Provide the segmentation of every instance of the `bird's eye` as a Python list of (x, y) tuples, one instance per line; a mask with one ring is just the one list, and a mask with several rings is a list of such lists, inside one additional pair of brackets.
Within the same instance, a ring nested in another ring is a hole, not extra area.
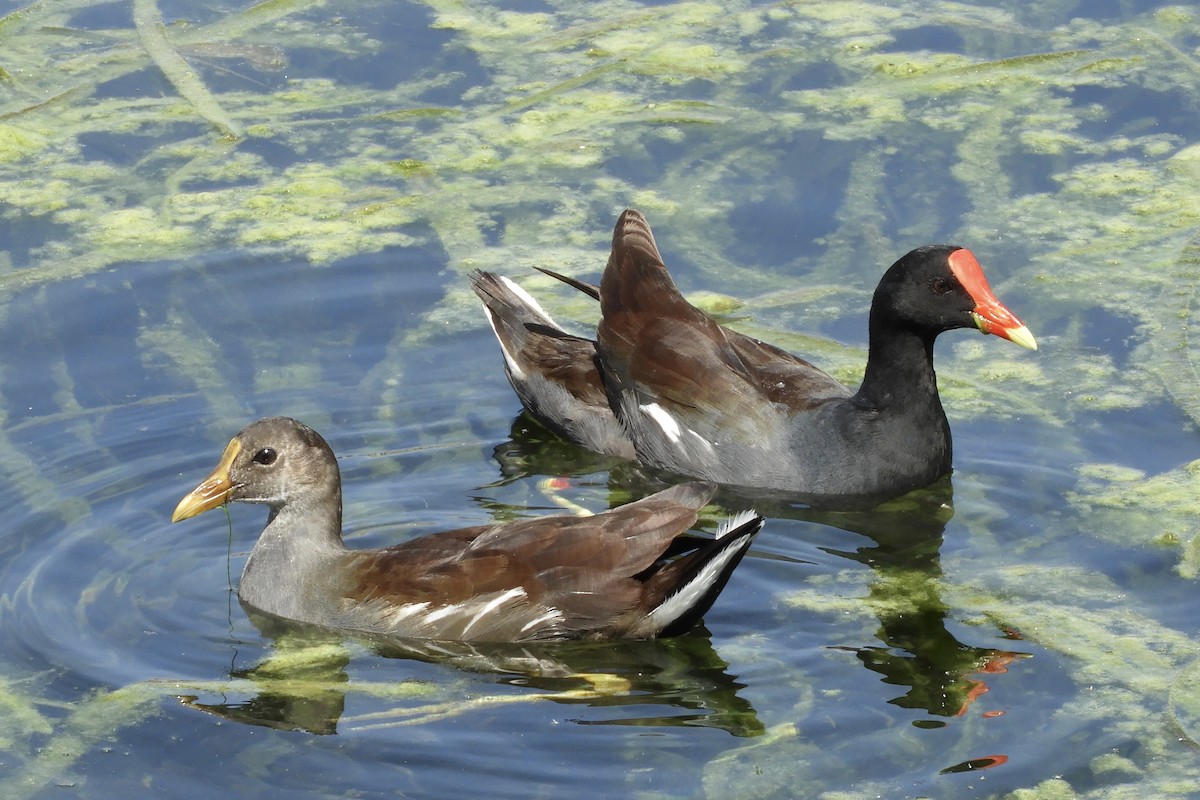
[(931, 282), (931, 290), (936, 295), (943, 295), (949, 292), (954, 288), (951, 280), (945, 277), (934, 277)]
[(252, 461), (255, 463), (268, 466), (274, 463), (277, 459), (277, 452), (271, 448), (267, 447), (261, 449), (254, 454)]

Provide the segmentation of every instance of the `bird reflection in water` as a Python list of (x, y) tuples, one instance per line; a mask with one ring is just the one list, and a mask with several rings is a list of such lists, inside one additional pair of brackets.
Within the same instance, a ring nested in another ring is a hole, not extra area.
[[(974, 646), (960, 642), (945, 626), (951, 609), (942, 601), (940, 552), (945, 528), (953, 516), (953, 486), (949, 475), (929, 486), (883, 503), (872, 497), (808, 497), (799, 505), (792, 496), (740, 488), (719, 490), (714, 501), (734, 507), (751, 506), (767, 518), (797, 520), (821, 524), (868, 537), (871, 543), (849, 550), (825, 548), (825, 552), (864, 564), (873, 570), (865, 601), (879, 619), (878, 643), (849, 647), (867, 668), (881, 675), (885, 683), (906, 688), (905, 693), (889, 701), (896, 706), (926, 711), (936, 719), (914, 720), (915, 727), (944, 727), (948, 719), (964, 715), (988, 690), (988, 681), (1006, 672), (1010, 664), (1031, 654), (1012, 649)], [(608, 469), (612, 484), (633, 488), (635, 497), (669, 485), (653, 473), (633, 463), (600, 456), (561, 440), (523, 412), (515, 418), (508, 440), (493, 451), (505, 482), (536, 474), (584, 475)], [(1019, 640), (1019, 633), (1005, 630), (999, 634), (1008, 640)], [(991, 717), (1003, 712), (985, 712)]]
[[(1006, 673), (1009, 664), (1030, 654), (1004, 648), (980, 647), (962, 643), (945, 627), (950, 609), (941, 599), (940, 551), (945, 527), (953, 515), (951, 479), (947, 476), (931, 486), (868, 511), (830, 512), (812, 511), (808, 518), (869, 537), (873, 543), (850, 551), (827, 549), (826, 551), (870, 566), (873, 572), (866, 600), (881, 621), (877, 637), (883, 644), (852, 648), (865, 667), (883, 676), (884, 683), (907, 688), (907, 693), (888, 701), (903, 708), (922, 709), (943, 720), (915, 720), (917, 727), (941, 727), (945, 718), (963, 716), (988, 689), (987, 679)], [(1005, 630), (1001, 635), (1008, 639), (1020, 639), (1017, 633)]]
[[(356, 640), (380, 657), (427, 662), (473, 674), (481, 681), (493, 683), (496, 691), (474, 688), (468, 701), (459, 689), (425, 679), (379, 685), (352, 681), (347, 671), (353, 652), (338, 635), (245, 609), (262, 634), (275, 640), (275, 652), (252, 668), (231, 670), (235, 685), (226, 691), (180, 696), (186, 706), (236, 722), (321, 735), (370, 728), (426, 724), (483, 708), (548, 701), (582, 708), (572, 722), (585, 725), (676, 726), (717, 728), (739, 737), (760, 735), (764, 729), (754, 708), (737, 693), (743, 687), (728, 671), (702, 625), (683, 635), (664, 639), (608, 642), (562, 642), (515, 645), (389, 639), (382, 637)], [(346, 716), (346, 699), (350, 695), (377, 696), (377, 710)], [(627, 715), (589, 718), (583, 708), (629, 708)]]

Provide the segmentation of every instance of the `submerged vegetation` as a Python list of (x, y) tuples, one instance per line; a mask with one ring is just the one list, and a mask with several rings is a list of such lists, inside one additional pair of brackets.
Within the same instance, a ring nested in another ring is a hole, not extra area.
[[(552, 0), (516, 5), (440, 0), (412, 4), (269, 0), (229, 12), (224, 5), (37, 0), (0, 18), (0, 321), (55, 320), (53, 287), (131, 264), (186, 261), (231, 251), (340, 270), (351, 256), (424, 247), (460, 274), (479, 267), (528, 277), (536, 264), (593, 278), (602, 266), (611, 225), (622, 206), (640, 207), (659, 231), (670, 261), (704, 271), (712, 308), (746, 317), (734, 325), (811, 354), (852, 382), (863, 351), (814, 337), (816, 327), (858, 314), (882, 268), (915, 244), (950, 239), (975, 250), (1007, 303), (1032, 325), (1044, 347), (1036, 357), (965, 336), (944, 345), (943, 396), (954, 420), (1025, 418), (1080, 466), (1074, 491), (1017, 552), (979, 521), (972, 564), (944, 563), (948, 577), (894, 570), (872, 588), (871, 608), (901, 597), (924, 610), (959, 609), (975, 623), (1011, 630), (1073, 664), (1077, 694), (1052, 711), (1031, 736), (1102, 741), (1087, 768), (1014, 791), (1013, 800), (1181, 796), (1199, 794), (1200, 647), (1097, 570), (1031, 566), (1030, 553), (1070, 549), (1069, 541), (1164, 552), (1180, 581), (1200, 580), (1200, 461), (1152, 475), (1123, 463), (1093, 463), (1081, 437), (1123, 411), (1168, 405), (1200, 424), (1200, 343), (1196, 341), (1200, 254), (1200, 11), (1186, 5), (1145, 6), (1123, 19), (1088, 19), (1084, 3), (929, 2), (666, 2)], [(12, 796), (58, 778), (84, 750), (153, 713), (168, 692), (155, 683), (87, 694), (68, 712), (38, 694), (40, 676), (0, 676), (4, 751), (23, 768), (0, 784)], [(818, 749), (784, 723), (712, 760), (702, 778), (711, 797), (783, 797), (802, 782), (833, 798), (897, 795), (896, 786), (847, 786), (842, 768), (859, 755)], [(193, 387), (210, 408), (236, 417), (234, 379), (216, 344), (178, 299), (165, 317), (146, 315), (132, 337), (141, 360)], [(69, 522), (88, 512), (41, 470), (5, 411), (0, 456), (19, 502)], [(98, 448), (99, 426), (90, 422), (66, 361), (49, 367), (46, 416), (61, 421), (81, 448)], [(460, 279), (418, 325), (398, 331), (392, 350), (479, 323), (475, 299)], [(267, 344), (246, 368), (263, 391), (320, 381), (319, 357), (286, 369)], [(867, 639), (881, 615), (830, 603), (822, 584), (783, 597), (785, 606), (860, 620)], [(590, 305), (531, 277), (553, 312), (588, 320)], [(967, 653), (952, 699), (967, 697), (992, 653)], [(796, 229), (795, 251), (765, 252), (754, 245), (765, 229)], [(417, 720), (442, 712), (452, 701), (414, 691)], [(368, 370), (360, 387), (384, 407), (392, 386)], [(385, 31), (425, 30), (423, 49), (401, 50)], [(1120, 342), (1094, 342), (1100, 321), (1128, 331)], [(810, 186), (839, 199), (831, 208), (810, 199)], [(1006, 512), (986, 498), (970, 498), (1000, 520)], [(968, 764), (981, 753), (965, 749), (945, 762)], [(219, 303), (229, 291), (212, 281), (204, 286)], [(954, 576), (986, 562), (988, 575)]]

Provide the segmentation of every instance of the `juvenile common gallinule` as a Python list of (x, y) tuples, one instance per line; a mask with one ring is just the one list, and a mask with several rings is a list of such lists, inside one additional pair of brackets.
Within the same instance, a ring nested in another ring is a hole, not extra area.
[(734, 516), (714, 538), (683, 536), (715, 489), (702, 483), (682, 484), (613, 510), (586, 517), (554, 516), (440, 532), (383, 549), (349, 550), (342, 541), (341, 477), (333, 452), (319, 433), (288, 417), (271, 417), (249, 424), (230, 441), (216, 469), (177, 505), (171, 521), (179, 521), (232, 501), (262, 503), (270, 508), (267, 524), (245, 564), (238, 595), (249, 607), (275, 616), (336, 629), (399, 637), (488, 642), (514, 642), (577, 638), (648, 638), (682, 633), (699, 620), (715, 600), (761, 526), (763, 519), (749, 512)]
[[(870, 309), (868, 362), (862, 384), (855, 393), (810, 363), (769, 344), (722, 327), (684, 299), (669, 276), (644, 216), (626, 209), (615, 226), (611, 254), (599, 288), (569, 280), (602, 302), (596, 342), (565, 334), (533, 300), (510, 280), (478, 272), (473, 279), (504, 352), (507, 373), (527, 409), (548, 427), (586, 447), (616, 455), (632, 448), (640, 462), (657, 468), (727, 484), (816, 496), (895, 496), (926, 485), (950, 471), (952, 461), (951, 432), (939, 398), (932, 359), (934, 339), (945, 330), (974, 327), (1036, 350), (1034, 336), (993, 294), (974, 255), (963, 247), (928, 245), (907, 253), (886, 271), (875, 292)], [(573, 373), (562, 365), (574, 359)]]

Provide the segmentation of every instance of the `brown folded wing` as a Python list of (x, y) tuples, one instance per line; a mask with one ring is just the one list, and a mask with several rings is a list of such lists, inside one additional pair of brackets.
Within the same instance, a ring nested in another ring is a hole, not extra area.
[(614, 232), (612, 252), (601, 284), (602, 318), (597, 336), (601, 360), (612, 390), (631, 392), (664, 406), (667, 411), (686, 420), (687, 426), (707, 437), (737, 438), (772, 429), (766, 416), (801, 411), (850, 394), (844, 386), (812, 364), (778, 348), (724, 328), (682, 297), (666, 270), (649, 227), (640, 213), (629, 209), (622, 214)]
[[(697, 512), (713, 493), (711, 485), (689, 483), (591, 517), (549, 517), (440, 533), (382, 550), (357, 552), (351, 562), (346, 600), (383, 620), (390, 616), (412, 623), (420, 617), (397, 614), (397, 609), (427, 603), (426, 611), (443, 608), (436, 631), (425, 627), (403, 635), (429, 635), (433, 638), (489, 638), (514, 640), (571, 636), (584, 629), (603, 635), (603, 628), (634, 610), (643, 596), (638, 575), (651, 568), (675, 538), (695, 523)], [(462, 634), (469, 623), (474, 637)]]

